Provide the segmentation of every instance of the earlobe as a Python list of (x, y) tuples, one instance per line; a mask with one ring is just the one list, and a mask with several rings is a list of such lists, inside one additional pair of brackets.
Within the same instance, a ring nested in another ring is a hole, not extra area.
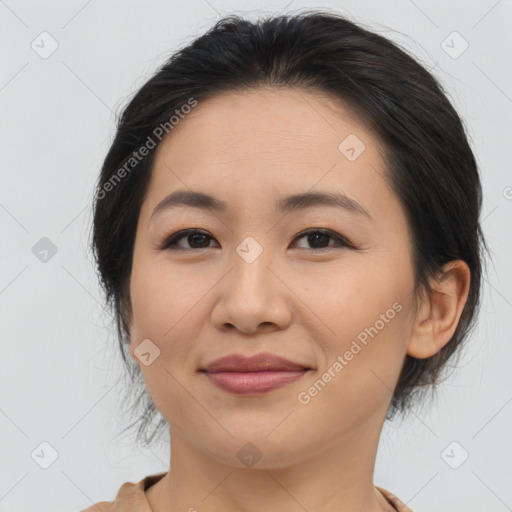
[(470, 271), (468, 265), (463, 260), (453, 260), (443, 266), (443, 273), (436, 280), (431, 280), (432, 293), (429, 295), (425, 292), (418, 307), (418, 311), (407, 347), (407, 355), (420, 359), (431, 357), (441, 350), (451, 339), (456, 329), (468, 296), (470, 281)]

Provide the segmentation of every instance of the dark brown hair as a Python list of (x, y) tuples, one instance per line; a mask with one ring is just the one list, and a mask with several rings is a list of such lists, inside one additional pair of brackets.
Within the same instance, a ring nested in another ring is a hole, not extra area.
[[(480, 303), (483, 247), (487, 249), (479, 221), (482, 193), (476, 162), (461, 121), (436, 78), (398, 45), (336, 13), (317, 11), (275, 16), (252, 22), (235, 15), (224, 17), (208, 31), (172, 55), (136, 93), (119, 116), (115, 138), (103, 163), (94, 198), (93, 251), (107, 303), (113, 310), (121, 352), (138, 396), (134, 405), (142, 408), (137, 440), (143, 436), (147, 445), (165, 421), (162, 417), (155, 431), (148, 439), (147, 427), (157, 412), (145, 388), (139, 366), (129, 356), (129, 320), (131, 313), (129, 286), (136, 226), (151, 174), (155, 153), (164, 131), (172, 136), (172, 119), (182, 118), (191, 100), (199, 102), (222, 92), (237, 91), (260, 86), (310, 89), (326, 93), (350, 106), (375, 134), (385, 149), (389, 183), (405, 209), (412, 238), (416, 292), (430, 292), (428, 278), (442, 275), (442, 266), (451, 260), (462, 259), (470, 267), (471, 279), (468, 299), (452, 339), (434, 356), (420, 360), (407, 355), (386, 418), (391, 419), (397, 411), (405, 412), (414, 401), (420, 402), (424, 394), (418, 392), (437, 386), (445, 363), (461, 348), (474, 324)], [(139, 150), (144, 146), (151, 148), (142, 159)]]

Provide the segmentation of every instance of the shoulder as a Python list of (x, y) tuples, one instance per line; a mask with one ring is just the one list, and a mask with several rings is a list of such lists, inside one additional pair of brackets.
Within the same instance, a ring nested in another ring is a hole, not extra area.
[(129, 512), (137, 510), (139, 512), (151, 512), (145, 496), (145, 490), (162, 478), (166, 473), (160, 474), (147, 476), (136, 483), (130, 482), (126, 482), (122, 484), (118, 491), (114, 501), (102, 501), (94, 504), (87, 508), (79, 512)]
[(399, 498), (387, 490), (377, 486), (376, 487), (387, 500), (394, 506), (397, 511), (404, 512), (413, 512), (410, 508), (405, 505)]
[(89, 507), (78, 512), (112, 512), (113, 510), (113, 502), (109, 502), (103, 501), (92, 505)]
[(78, 511), (81, 512), (113, 512), (116, 510), (117, 506), (115, 502), (113, 501), (102, 501), (96, 503), (85, 509)]

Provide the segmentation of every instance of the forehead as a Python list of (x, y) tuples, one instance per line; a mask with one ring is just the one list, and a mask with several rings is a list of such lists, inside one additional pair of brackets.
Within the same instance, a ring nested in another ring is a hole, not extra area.
[(223, 93), (198, 103), (189, 113), (185, 115), (158, 147), (149, 188), (147, 206), (153, 206), (172, 190), (187, 188), (216, 196), (230, 204), (262, 206), (264, 201), (285, 195), (313, 190), (342, 191), (375, 212), (391, 201), (396, 201), (383, 178), (385, 166), (379, 142), (350, 109), (340, 101), (322, 93), (300, 89), (260, 89)]
[(340, 155), (339, 144), (350, 134), (357, 136), (373, 154), (379, 142), (369, 132), (355, 113), (339, 100), (318, 91), (293, 88), (256, 88), (233, 92), (226, 92), (199, 102), (174, 128), (160, 146), (157, 158), (165, 151), (171, 153), (180, 160), (195, 159), (207, 152), (220, 157), (224, 153), (248, 162), (255, 154), (259, 157), (267, 155), (269, 160), (284, 156), (300, 162), (303, 157), (317, 159), (323, 151), (336, 158)]

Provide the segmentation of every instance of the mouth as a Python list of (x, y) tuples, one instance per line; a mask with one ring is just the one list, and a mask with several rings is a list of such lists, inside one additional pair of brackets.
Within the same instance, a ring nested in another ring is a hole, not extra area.
[(282, 387), (296, 381), (313, 369), (309, 367), (268, 353), (247, 357), (236, 353), (217, 360), (205, 367), (198, 369), (200, 373), (204, 374), (212, 384), (224, 391), (240, 395), (259, 395)]

